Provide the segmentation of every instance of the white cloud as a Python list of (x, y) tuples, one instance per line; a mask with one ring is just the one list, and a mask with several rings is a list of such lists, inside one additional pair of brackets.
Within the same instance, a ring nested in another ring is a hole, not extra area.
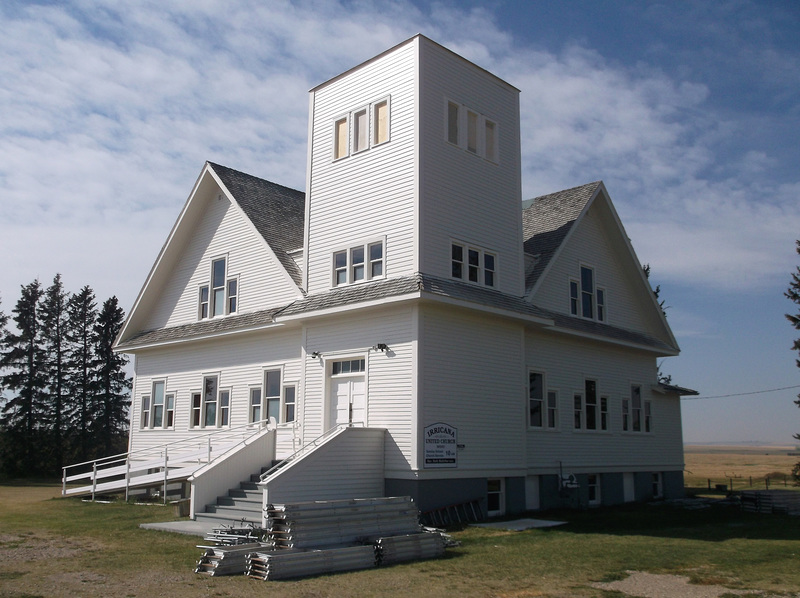
[[(609, 63), (594, 49), (576, 43), (552, 53), (531, 48), (499, 27), (491, 10), (435, 3), (426, 13), (408, 2), (275, 1), (270, 3), (193, 1), (159, 4), (144, 1), (78, 0), (71, 3), (0, 6), (6, 26), (0, 47), (0, 193), (3, 205), (0, 246), (4, 255), (17, 255), (1, 285), (6, 304), (36, 275), (47, 281), (59, 270), (77, 287), (85, 283), (115, 287), (127, 310), (154, 257), (206, 159), (302, 189), (306, 178), (307, 89), (421, 31), (521, 88), (524, 191), (530, 196), (604, 178), (642, 260), (651, 262), (657, 279), (752, 288), (788, 268), (776, 255), (800, 230), (796, 207), (798, 184), (777, 186), (768, 181), (774, 158), (762, 150), (727, 157), (724, 147), (739, 126), (708, 111), (708, 87), (695, 81), (678, 80), (642, 63), (627, 67)], [(97, 248), (108, 242), (125, 266), (120, 273)], [(773, 65), (781, 64), (779, 57), (767, 57)]]

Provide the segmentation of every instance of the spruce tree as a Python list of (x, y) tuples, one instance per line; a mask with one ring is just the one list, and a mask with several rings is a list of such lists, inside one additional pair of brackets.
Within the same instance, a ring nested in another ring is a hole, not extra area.
[(68, 405), (67, 383), (69, 372), (69, 361), (67, 357), (66, 333), (68, 325), (68, 317), (67, 310), (68, 294), (64, 289), (60, 274), (56, 274), (50, 287), (46, 289), (40, 310), (43, 346), (46, 358), (46, 373), (48, 380), (47, 405), (49, 412), (48, 422), (50, 457), (48, 461), (52, 471), (59, 472), (65, 463), (65, 447), (66, 416)]
[(88, 286), (84, 286), (81, 291), (71, 296), (67, 306), (69, 321), (66, 337), (68, 344), (68, 352), (71, 373), (69, 379), (68, 390), (71, 396), (72, 408), (69, 416), (73, 437), (72, 461), (84, 461), (96, 455), (91, 442), (90, 430), (96, 392), (96, 379), (93, 372), (94, 354), (94, 328), (97, 316), (95, 297), (93, 290)]
[[(2, 418), (0, 418), (0, 472), (6, 471), (4, 457), (5, 451), (4, 447), (6, 438), (5, 426), (2, 422)], [(5, 340), (6, 328), (8, 317), (1, 309), (0, 312), (0, 349), (1, 351)], [(2, 413), (2, 408), (4, 404), (3, 391), (4, 393), (3, 379), (0, 377), (0, 413)]]
[(16, 475), (28, 475), (40, 473), (42, 469), (41, 447), (44, 436), (42, 432), (46, 416), (45, 392), (47, 384), (45, 355), (42, 348), (39, 315), (38, 315), (42, 293), (39, 280), (22, 287), (21, 296), (12, 312), (16, 331), (5, 330), (0, 343), (0, 368), (2, 372), (0, 383), (7, 395), (0, 414), (0, 425), (4, 429), (3, 464), (7, 472)]
[[(792, 276), (790, 284), (787, 290), (784, 294), (789, 299), (798, 307), (798, 312), (794, 314), (786, 314), (786, 317), (796, 330), (800, 330), (800, 266), (798, 266)], [(800, 462), (793, 467), (793, 476), (796, 482), (800, 482)], [(797, 352), (800, 356), (800, 337), (793, 342), (792, 350)], [(800, 255), (800, 240), (796, 240), (796, 251)], [(800, 408), (800, 393), (794, 403)], [(797, 368), (800, 368), (800, 357), (796, 361)], [(794, 438), (800, 441), (800, 434), (795, 434)]]
[(124, 312), (119, 306), (117, 296), (113, 296), (103, 303), (94, 328), (95, 350), (95, 372), (97, 380), (97, 410), (90, 426), (94, 442), (105, 456), (125, 451), (128, 417), (128, 408), (130, 404), (130, 390), (132, 379), (126, 376), (124, 369), (128, 361), (127, 357), (112, 350), (113, 343), (124, 321)]

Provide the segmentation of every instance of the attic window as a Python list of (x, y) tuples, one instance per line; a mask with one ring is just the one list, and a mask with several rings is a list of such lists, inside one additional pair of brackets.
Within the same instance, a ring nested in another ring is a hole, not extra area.
[(589, 319), (595, 319), (601, 322), (606, 321), (606, 296), (605, 289), (595, 286), (595, 272), (593, 268), (585, 266), (580, 266), (580, 279), (570, 279), (569, 287), (570, 314)]
[(211, 261), (210, 284), (202, 284), (198, 290), (198, 319), (202, 319), (235, 313), (238, 309), (239, 283), (238, 278), (229, 276), (227, 272), (227, 259), (223, 257)]

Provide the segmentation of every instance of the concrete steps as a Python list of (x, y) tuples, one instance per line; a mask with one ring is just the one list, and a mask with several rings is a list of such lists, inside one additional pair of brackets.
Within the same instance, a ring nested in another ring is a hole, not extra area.
[(242, 481), (237, 488), (231, 488), (225, 496), (219, 496), (214, 504), (206, 504), (204, 512), (196, 514), (196, 520), (210, 522), (220, 526), (225, 525), (248, 523), (260, 526), (262, 521), (262, 491), (257, 484), (260, 479), (260, 474), (252, 474), (249, 480)]

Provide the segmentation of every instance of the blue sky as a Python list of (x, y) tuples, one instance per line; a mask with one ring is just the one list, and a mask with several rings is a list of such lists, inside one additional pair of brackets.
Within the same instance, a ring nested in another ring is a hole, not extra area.
[[(652, 283), (661, 285), (669, 320), (684, 352), (662, 364), (676, 383), (698, 389), (707, 398), (800, 385), (800, 374), (790, 349), (795, 334), (782, 315), (794, 308), (782, 295), (800, 258), (793, 249), (800, 225), (800, 4), (774, 1), (556, 2), (269, 1), (112, 1), (5, 2), (0, 7), (4, 31), (0, 47), (0, 252), (6, 259), (0, 283), (1, 308), (8, 314), (19, 296), (19, 287), (38, 277), (46, 285), (58, 271), (71, 291), (89, 283), (101, 300), (116, 293), (127, 312), (206, 159), (302, 190), (305, 182), (308, 88), (420, 32), (521, 88), (523, 195), (527, 198), (599, 179), (604, 180), (641, 261), (652, 264)], [(800, 411), (793, 403), (797, 389), (683, 402), (685, 441), (790, 443), (800, 428)]]

